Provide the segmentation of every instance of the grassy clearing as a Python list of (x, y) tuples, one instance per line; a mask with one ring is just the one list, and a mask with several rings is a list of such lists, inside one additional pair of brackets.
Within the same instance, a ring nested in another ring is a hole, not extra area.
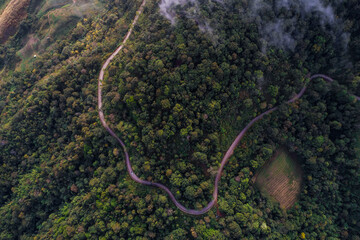
[(297, 200), (301, 189), (301, 183), (302, 175), (301, 168), (297, 162), (295, 158), (291, 157), (285, 150), (279, 150), (261, 169), (255, 176), (255, 184), (259, 189), (262, 194), (270, 199), (280, 203), (280, 207), (284, 209), (290, 209)]
[(67, 36), (70, 31), (75, 28), (80, 19), (89, 15), (97, 14), (102, 9), (102, 5), (97, 0), (83, 1), (84, 2), (78, 1), (74, 5), (72, 0), (44, 0), (39, 8), (40, 8), (37, 13), (38, 21), (36, 33), (31, 33), (23, 38), (24, 44), (23, 48), (18, 51), (17, 55), (21, 58), (21, 62), (17, 64), (16, 71), (24, 71), (27, 69), (33, 69), (34, 54), (41, 58), (41, 54), (50, 46), (55, 42), (62, 39)]

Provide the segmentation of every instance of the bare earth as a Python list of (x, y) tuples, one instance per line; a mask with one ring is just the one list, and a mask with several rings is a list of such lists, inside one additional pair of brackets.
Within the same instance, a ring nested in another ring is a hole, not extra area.
[(301, 190), (301, 169), (299, 165), (284, 152), (280, 152), (277, 156), (276, 154), (273, 159), (268, 163), (265, 166), (256, 176), (256, 184), (264, 195), (268, 195), (273, 199), (280, 203), (280, 207), (284, 209), (288, 209), (292, 207), (297, 200), (299, 194)]
[(11, 35), (15, 34), (19, 25), (21, 21), (27, 17), (27, 9), (29, 5), (30, 1), (31, 0), (11, 0), (6, 7), (2, 13), (0, 17), (0, 43), (4, 43)]

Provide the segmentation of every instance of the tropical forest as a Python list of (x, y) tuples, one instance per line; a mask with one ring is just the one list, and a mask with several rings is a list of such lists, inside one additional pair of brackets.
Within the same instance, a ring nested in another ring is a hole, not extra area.
[(282, 239), (360, 240), (360, 2), (356, 0), (42, 0), (0, 0), (0, 239), (8, 240), (73, 239), (167, 240)]

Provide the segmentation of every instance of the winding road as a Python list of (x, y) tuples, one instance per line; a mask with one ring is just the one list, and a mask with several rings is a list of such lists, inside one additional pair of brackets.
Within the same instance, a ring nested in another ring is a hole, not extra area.
[[(127, 169), (130, 176), (133, 180), (141, 184), (149, 186), (157, 187), (165, 191), (176, 206), (185, 213), (193, 215), (201, 215), (207, 212), (216, 204), (218, 196), (218, 188), (223, 170), (229, 159), (233, 154), (234, 150), (247, 132), (253, 125), (267, 115), (278, 109), (278, 107), (271, 108), (253, 119), (247, 125), (239, 134), (230, 146), (222, 160), (216, 176), (213, 194), (213, 199), (209, 202), (207, 206), (199, 210), (187, 208), (178, 202), (169, 188), (160, 183), (152, 182), (140, 179), (134, 172), (131, 165), (128, 152), (124, 143), (114, 132), (108, 125), (106, 122), (102, 108), (102, 90), (104, 75), (106, 69), (111, 61), (120, 51), (122, 49), (132, 33), (134, 27), (138, 20), (141, 13), (142, 13), (147, 0), (143, 0), (143, 1), (136, 15), (126, 36), (121, 44), (104, 63), (101, 69), (98, 80), (98, 108), (100, 120), (103, 126), (119, 143), (122, 147), (124, 152)], [(316, 78), (322, 78), (328, 82), (333, 82), (333, 79), (323, 74), (315, 74), (310, 77), (310, 81)], [(299, 93), (286, 103), (291, 103), (302, 97), (307, 88), (305, 85)], [(359, 101), (360, 97), (354, 96)]]

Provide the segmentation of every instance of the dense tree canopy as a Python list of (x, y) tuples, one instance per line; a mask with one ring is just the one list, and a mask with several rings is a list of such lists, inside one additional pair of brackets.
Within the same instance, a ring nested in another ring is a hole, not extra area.
[[(97, 110), (97, 79), (102, 63), (122, 40), (141, 2), (129, 0), (102, 1), (104, 10), (93, 16), (78, 19), (66, 36), (59, 36), (23, 69), (19, 67), (21, 60), (17, 53), (22, 47), (24, 36), (36, 32), (39, 26), (36, 12), (31, 13), (18, 32), (10, 41), (0, 47), (0, 146), (0, 239), (225, 239), (360, 239), (360, 185), (359, 104), (351, 93), (360, 95), (359, 22), (359, 3), (355, 0), (337, 5), (336, 14), (344, 20), (345, 30), (351, 33), (348, 52), (338, 46), (336, 40), (319, 22), (315, 12), (306, 19), (298, 19), (303, 38), (299, 39), (295, 52), (275, 47), (264, 48), (257, 22), (249, 22), (248, 16), (239, 13), (248, 8), (248, 1), (235, 1), (224, 4), (219, 1), (200, 5), (201, 13), (210, 24), (212, 31), (204, 31), (198, 26), (203, 19), (185, 18), (186, 12), (178, 10), (179, 18), (174, 26), (158, 13), (158, 1), (149, 1), (127, 45), (111, 64), (106, 72), (103, 90), (104, 111), (109, 124), (124, 141), (129, 151), (134, 170), (142, 179), (164, 183), (186, 207), (202, 208), (211, 200), (215, 174), (224, 153), (241, 129), (254, 117), (275, 105), (279, 105), (279, 110), (260, 121), (249, 131), (226, 167), (220, 185), (218, 207), (199, 217), (187, 216), (177, 209), (164, 192), (137, 184), (128, 177), (121, 147), (101, 126)], [(253, 176), (281, 146), (298, 157), (303, 170), (304, 180), (298, 203), (286, 212), (275, 202), (263, 196), (253, 184)], [(311, 82), (303, 98), (289, 105), (284, 104), (307, 83), (309, 74), (319, 71), (332, 74), (339, 81), (330, 85), (320, 78)], [(257, 16), (264, 20), (293, 14), (291, 10), (284, 9)]]

